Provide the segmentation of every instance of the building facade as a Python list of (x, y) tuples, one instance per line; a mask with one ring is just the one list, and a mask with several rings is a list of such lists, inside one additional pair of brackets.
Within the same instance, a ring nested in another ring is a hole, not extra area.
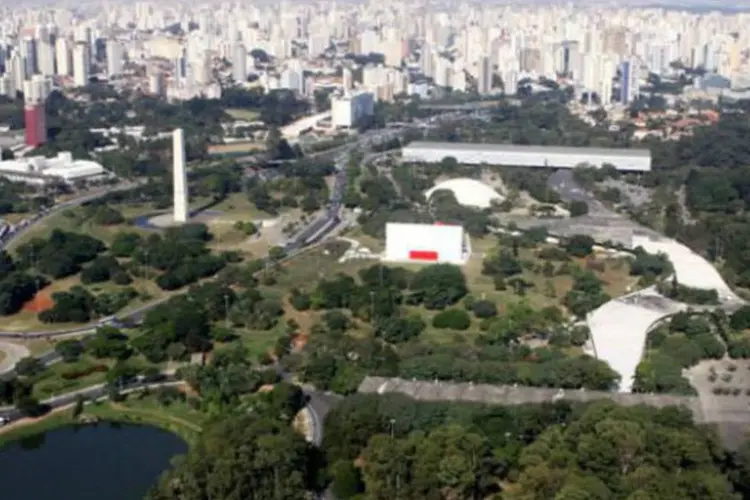
[(459, 143), (416, 141), (404, 147), (402, 153), (404, 161), (415, 162), (437, 163), (448, 157), (454, 157), (460, 164), (481, 165), (562, 168), (573, 168), (583, 165), (598, 168), (605, 164), (613, 165), (617, 170), (642, 172), (651, 171), (651, 154), (649, 150), (641, 149), (629, 149), (570, 147)]
[(349, 128), (355, 126), (363, 120), (374, 115), (374, 95), (368, 91), (355, 94), (333, 99), (331, 105), (332, 124), (334, 127)]
[(464, 231), (461, 226), (453, 225), (398, 223), (386, 223), (386, 237), (385, 260), (391, 262), (446, 263), (461, 265), (465, 263), (467, 254), (464, 244)]

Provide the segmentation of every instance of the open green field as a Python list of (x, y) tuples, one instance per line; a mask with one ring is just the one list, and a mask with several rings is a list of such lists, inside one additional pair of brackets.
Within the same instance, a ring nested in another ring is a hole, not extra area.
[(248, 109), (236, 108), (230, 108), (224, 111), (235, 120), (252, 121), (256, 121), (260, 115), (260, 113), (256, 111)]
[[(7, 245), (6, 249), (11, 252), (15, 251), (22, 244), (34, 238), (47, 238), (54, 229), (89, 234), (107, 243), (111, 242), (116, 234), (123, 231), (130, 231), (142, 233), (147, 232), (133, 225), (125, 224), (106, 226), (97, 224), (85, 217), (83, 207), (74, 207), (51, 215), (36, 224), (19, 237), (13, 240)], [(116, 207), (123, 215), (127, 219), (149, 214), (155, 212), (151, 204), (139, 204), (137, 205), (117, 205)]]

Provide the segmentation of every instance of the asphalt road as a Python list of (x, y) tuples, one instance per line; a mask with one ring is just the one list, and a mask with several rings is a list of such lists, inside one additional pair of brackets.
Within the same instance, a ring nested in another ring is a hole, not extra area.
[[(335, 163), (337, 171), (335, 185), (328, 206), (322, 214), (285, 244), (286, 255), (291, 256), (301, 251), (308, 246), (324, 239), (341, 224), (342, 197), (347, 184), (346, 169), (350, 152), (357, 147), (363, 147), (367, 149), (400, 136), (406, 129), (383, 129), (369, 131), (357, 141), (336, 150)], [(302, 387), (308, 398), (307, 408), (311, 417), (313, 445), (320, 446), (323, 440), (323, 420), (337, 399), (336, 395), (319, 392), (310, 387)], [(63, 331), (49, 332), (0, 332), (0, 338), (57, 338), (94, 332), (97, 326), (108, 324), (119, 324), (121, 320), (113, 316), (101, 320), (96, 324)], [(46, 218), (62, 209), (83, 204), (98, 198), (114, 190), (123, 190), (132, 188), (133, 184), (119, 186), (108, 191), (93, 193), (55, 206), (46, 213), (33, 219), (26, 227), (14, 233), (5, 241), (0, 243), (3, 246)], [(73, 403), (79, 395), (89, 400), (100, 398), (106, 396), (106, 385), (100, 384), (74, 392), (54, 397), (42, 402), (51, 409), (62, 407)], [(168, 299), (166, 298), (146, 305), (128, 314), (122, 320), (132, 324), (140, 322), (145, 313)], [(122, 392), (129, 392), (148, 386), (160, 386), (176, 383), (171, 377), (167, 381), (156, 384), (134, 382), (123, 387)], [(460, 118), (460, 113), (452, 112), (426, 120), (417, 121), (414, 125), (418, 127), (444, 119)], [(60, 361), (60, 356), (53, 351), (38, 357), (46, 366)], [(14, 408), (0, 409), (0, 415), (13, 420), (20, 418), (20, 412)], [(6, 365), (15, 364), (22, 351), (18, 349)], [(277, 367), (282, 378), (290, 381), (291, 375)], [(0, 375), (9, 375), (13, 369), (3, 371), (0, 364)], [(325, 497), (332, 498), (328, 491)]]

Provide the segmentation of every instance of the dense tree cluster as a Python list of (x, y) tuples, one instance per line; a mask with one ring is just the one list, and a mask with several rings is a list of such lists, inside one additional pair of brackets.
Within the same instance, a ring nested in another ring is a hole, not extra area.
[(164, 474), (158, 485), (146, 496), (148, 500), (255, 499), (304, 500), (309, 497), (309, 493), (316, 485), (316, 467), (315, 452), (302, 436), (292, 430), (288, 422), (277, 418), (269, 418), (264, 415), (249, 414), (227, 418), (209, 426), (202, 434), (200, 440), (185, 456), (178, 459), (173, 469)]
[[(455, 403), (417, 403), (401, 395), (356, 395), (348, 398), (327, 416), (324, 446), (334, 493), (341, 499), (360, 497), (371, 499), (484, 498), (493, 495), (516, 499), (584, 498), (603, 499), (699, 499), (736, 500), (732, 484), (722, 472), (725, 458), (713, 436), (706, 430), (694, 426), (687, 411), (674, 408), (660, 410), (643, 407), (625, 408), (606, 401), (581, 406), (564, 403), (497, 407)], [(736, 468), (736, 477), (740, 477), (745, 469)]]
[[(290, 304), (302, 310), (310, 308), (326, 310), (322, 323), (315, 326), (299, 360), (295, 355), (284, 358), (286, 363), (300, 371), (304, 379), (321, 388), (346, 393), (355, 390), (364, 374), (383, 375), (424, 380), (453, 380), (505, 384), (515, 383), (539, 386), (608, 389), (617, 383), (617, 375), (604, 363), (587, 356), (571, 357), (563, 350), (572, 345), (582, 345), (587, 334), (561, 327), (562, 313), (556, 306), (536, 311), (523, 301), (505, 304), (500, 315), (494, 302), (468, 297), (464, 276), (458, 267), (447, 265), (432, 265), (413, 273), (400, 268), (390, 268), (378, 265), (362, 270), (357, 278), (342, 275), (321, 280), (310, 293), (296, 289), (290, 295)], [(477, 347), (461, 344), (436, 346), (421, 342), (419, 338), (426, 325), (424, 320), (411, 314), (407, 306), (417, 305), (439, 310), (432, 320), (432, 327), (457, 332), (469, 328), (476, 317), (482, 331)], [(340, 310), (348, 310), (356, 320), (373, 323), (373, 337), (352, 336), (347, 332), (355, 326)], [(532, 338), (549, 339), (549, 347), (530, 348), (521, 341)], [(284, 357), (288, 352), (289, 341), (285, 340), (278, 346), (277, 355)], [(463, 298), (463, 307), (456, 307)]]
[(189, 224), (178, 228), (169, 229), (163, 236), (156, 234), (151, 235), (138, 246), (134, 248), (126, 241), (115, 241), (122, 244), (122, 248), (118, 247), (118, 253), (132, 248), (131, 258), (137, 265), (153, 268), (161, 272), (155, 280), (158, 286), (165, 290), (174, 290), (193, 283), (202, 278), (214, 275), (226, 265), (228, 256), (212, 254), (206, 246), (211, 237), (205, 224)]
[(636, 371), (633, 388), (635, 392), (668, 392), (688, 394), (696, 392), (682, 374), (683, 369), (689, 368), (703, 359), (720, 359), (727, 353), (724, 343), (719, 337), (717, 326), (710, 316), (696, 315), (681, 312), (672, 317), (668, 325), (658, 327), (649, 332), (647, 340), (647, 352)]
[(95, 294), (81, 286), (74, 286), (69, 291), (52, 293), (54, 304), (52, 308), (42, 311), (38, 315), (39, 320), (44, 323), (85, 323), (97, 317), (104, 317), (112, 315), (123, 308), (139, 294), (131, 287), (126, 287), (120, 290), (109, 292), (102, 292)]
[(11, 315), (21, 310), (23, 304), (32, 299), (39, 289), (45, 286), (49, 283), (45, 277), (31, 274), (18, 270), (18, 265), (10, 255), (4, 250), (0, 250), (0, 315)]
[(106, 249), (105, 245), (99, 240), (91, 236), (82, 234), (54, 229), (47, 239), (34, 238), (20, 246), (17, 251), (18, 259), (21, 265), (28, 268), (34, 268), (41, 273), (54, 279), (58, 279), (74, 275), (80, 271), (81, 265), (91, 261)]

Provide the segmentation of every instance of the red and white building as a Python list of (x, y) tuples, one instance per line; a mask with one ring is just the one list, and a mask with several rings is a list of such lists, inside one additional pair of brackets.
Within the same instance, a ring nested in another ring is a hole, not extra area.
[(386, 223), (386, 246), (383, 260), (391, 262), (440, 263), (448, 263), (462, 266), (467, 260), (469, 252), (465, 243), (464, 231), (462, 227), (457, 225), (398, 223)]

